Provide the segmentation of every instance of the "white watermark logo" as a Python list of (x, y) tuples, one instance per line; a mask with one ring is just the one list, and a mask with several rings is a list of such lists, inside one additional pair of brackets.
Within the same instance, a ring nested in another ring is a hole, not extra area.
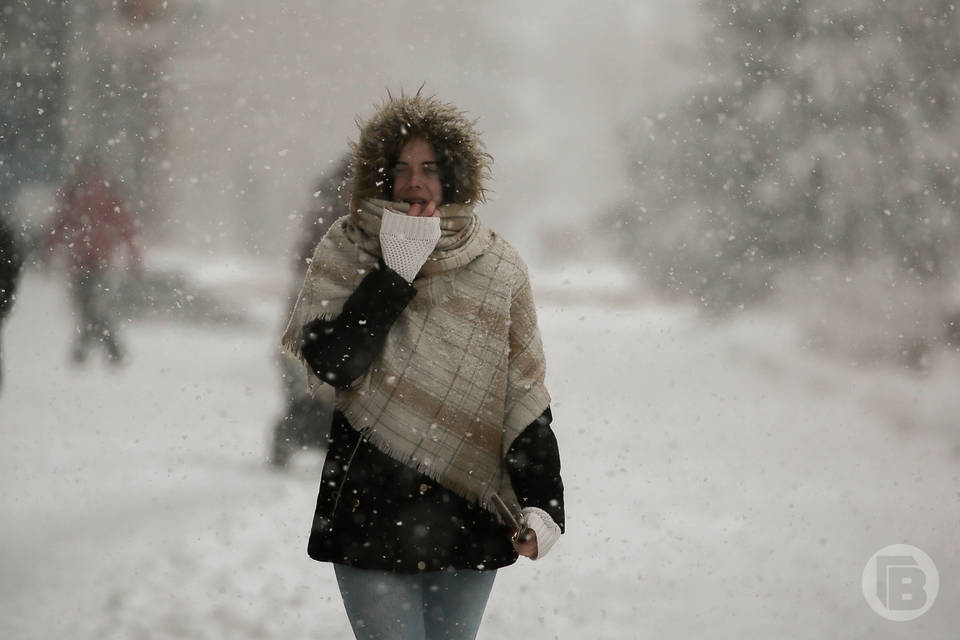
[(936, 599), (939, 589), (939, 573), (932, 559), (922, 549), (906, 544), (894, 544), (877, 551), (867, 562), (862, 575), (862, 590), (867, 603), (879, 615), (888, 620), (902, 622), (916, 619), (928, 611)]

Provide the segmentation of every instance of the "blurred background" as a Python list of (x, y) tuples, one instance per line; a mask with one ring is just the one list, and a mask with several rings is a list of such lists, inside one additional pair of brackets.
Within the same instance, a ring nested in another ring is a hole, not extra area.
[[(43, 639), (65, 630), (89, 638), (344, 637), (347, 629), (330, 571), (305, 559), (305, 544), (322, 450), (323, 407), (300, 407), (302, 381), (278, 359), (276, 343), (317, 233), (335, 218), (343, 152), (386, 93), (432, 93), (475, 116), (494, 161), (491, 194), (481, 214), (530, 264), (546, 345), (573, 526), (553, 559), (502, 573), (480, 637), (743, 637), (940, 637), (958, 626), (958, 553), (951, 537), (960, 523), (960, 405), (955, 392), (960, 373), (960, 13), (946, 0), (646, 1), (450, 2), (187, 0), (5, 0), (0, 3), (0, 207), (3, 270), (0, 504), (11, 519), (0, 535), (0, 636)], [(923, 547), (941, 570), (939, 602), (909, 626), (892, 624), (870, 610), (860, 589), (861, 571), (872, 552), (899, 541)], [(77, 253), (76, 229), (98, 230), (98, 260)]]

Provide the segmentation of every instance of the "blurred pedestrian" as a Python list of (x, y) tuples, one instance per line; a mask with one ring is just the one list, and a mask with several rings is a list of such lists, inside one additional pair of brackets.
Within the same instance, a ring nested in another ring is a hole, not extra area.
[(141, 252), (137, 242), (138, 229), (134, 216), (107, 175), (102, 162), (95, 153), (87, 152), (80, 156), (75, 166), (73, 175), (59, 193), (59, 207), (50, 235), (46, 238), (45, 249), (51, 253), (62, 248), (68, 255), (69, 284), (76, 322), (76, 337), (70, 354), (75, 363), (84, 363), (90, 346), (103, 345), (109, 362), (119, 364), (124, 356), (110, 306), (112, 300), (110, 274), (124, 254), (128, 265), (138, 273), (142, 270)]
[(13, 305), (22, 264), (22, 254), (13, 229), (7, 222), (4, 216), (0, 216), (0, 389), (2, 389), (3, 367), (2, 333), (4, 322)]
[[(333, 413), (333, 387), (325, 386), (312, 393), (308, 390), (307, 370), (282, 354), (278, 361), (285, 398), (284, 413), (273, 427), (270, 461), (276, 467), (285, 467), (293, 453), (304, 448), (326, 449)], [(335, 220), (349, 212), (349, 156), (344, 155), (318, 180), (313, 193), (313, 204), (303, 218), (303, 232), (298, 239), (293, 265), (294, 272), (301, 277), (317, 245)], [(301, 279), (297, 277), (297, 289), (291, 293), (287, 316), (292, 312)]]
[(551, 429), (550, 398), (544, 385), (545, 364), (527, 270), (515, 249), (483, 225), (475, 210), (482, 203), (490, 159), (471, 121), (453, 106), (420, 95), (388, 99), (362, 127), (354, 152), (351, 214), (335, 222), (316, 250), (281, 343), (310, 368), (312, 385), (327, 383), (336, 388), (336, 410), (308, 547), (310, 557), (333, 564), (345, 609), (357, 638), (427, 639), (475, 638), (497, 570), (515, 562), (519, 554), (535, 559), (545, 557), (564, 527), (563, 489), (557, 441)]

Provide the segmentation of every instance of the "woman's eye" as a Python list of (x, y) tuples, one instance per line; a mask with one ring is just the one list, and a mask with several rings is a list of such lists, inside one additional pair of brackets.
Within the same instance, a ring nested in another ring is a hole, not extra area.
[[(391, 168), (389, 172), (395, 178), (409, 178), (413, 173), (412, 166), (403, 164), (405, 165), (397, 165)], [(440, 167), (435, 164), (423, 164), (421, 170), (424, 175), (434, 177), (440, 175)]]

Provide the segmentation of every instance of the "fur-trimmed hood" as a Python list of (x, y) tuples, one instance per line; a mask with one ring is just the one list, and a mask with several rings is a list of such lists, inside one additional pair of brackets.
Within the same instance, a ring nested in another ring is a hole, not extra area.
[(422, 136), (433, 146), (441, 166), (444, 202), (462, 204), (484, 201), (485, 184), (490, 172), (491, 156), (485, 152), (483, 144), (473, 122), (454, 106), (432, 97), (423, 97), (419, 93), (413, 96), (388, 97), (371, 118), (364, 122), (357, 121), (361, 131), (358, 141), (352, 145), (354, 178), (352, 204), (354, 210), (358, 209), (362, 200), (369, 198), (392, 200), (392, 180), (389, 170), (396, 161), (402, 147), (411, 137)]

